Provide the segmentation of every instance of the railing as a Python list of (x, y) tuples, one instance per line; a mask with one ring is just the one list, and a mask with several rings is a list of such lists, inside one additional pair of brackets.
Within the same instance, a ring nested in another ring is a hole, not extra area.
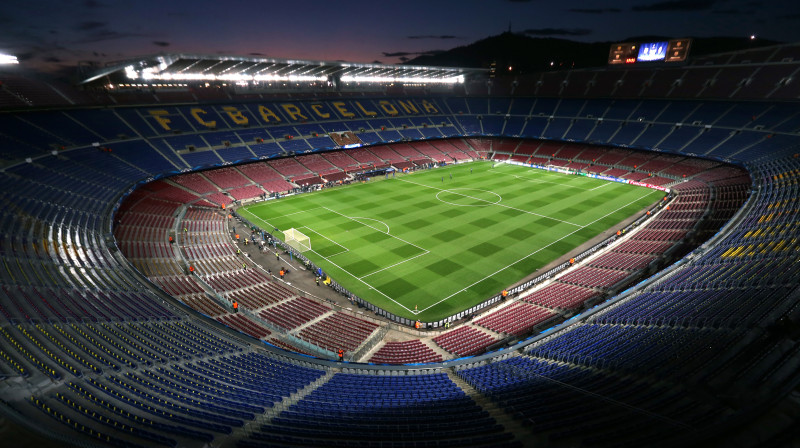
[(350, 354), (348, 360), (357, 362), (367, 353), (380, 343), (389, 330), (389, 326), (379, 326), (377, 332), (373, 332), (373, 334), (354, 351)]
[[(265, 319), (247, 307), (239, 306), (238, 312), (246, 316), (256, 323), (279, 335), (290, 343), (298, 348), (309, 352), (316, 356), (333, 359), (337, 356), (333, 351), (327, 350), (314, 344), (304, 340), (290, 333), (291, 330), (283, 327)], [(211, 297), (222, 306), (232, 311), (232, 305), (231, 300), (212, 293)]]

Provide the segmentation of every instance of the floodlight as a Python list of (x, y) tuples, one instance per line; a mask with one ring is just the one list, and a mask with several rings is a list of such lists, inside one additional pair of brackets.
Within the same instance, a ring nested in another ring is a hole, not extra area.
[(412, 77), (407, 77), (399, 76), (395, 77), (387, 76), (342, 76), (340, 80), (344, 82), (385, 83), (401, 82), (404, 83), (433, 84), (448, 84), (463, 83), (464, 79), (463, 75), (442, 78)]
[(16, 56), (3, 54), (0, 53), (0, 65), (13, 64), (18, 64), (19, 62)]

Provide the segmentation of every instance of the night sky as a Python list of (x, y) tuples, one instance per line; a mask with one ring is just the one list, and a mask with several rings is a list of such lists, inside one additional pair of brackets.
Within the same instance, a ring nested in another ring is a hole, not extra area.
[(392, 1), (356, 0), (341, 1), (195, 0), (140, 0), (127, 2), (107, 0), (5, 0), (0, 8), (0, 51), (16, 55), (24, 67), (52, 71), (75, 67), (77, 61), (111, 61), (163, 52), (181, 52), (246, 55), (317, 60), (396, 63), (419, 54), (464, 45), (507, 30), (536, 37), (557, 37), (587, 42), (600, 41), (620, 41), (631, 36), (658, 35), (668, 37), (755, 36), (786, 42), (800, 42), (800, 3), (788, 0), (619, 0), (612, 2), (584, 0), (417, 0)]

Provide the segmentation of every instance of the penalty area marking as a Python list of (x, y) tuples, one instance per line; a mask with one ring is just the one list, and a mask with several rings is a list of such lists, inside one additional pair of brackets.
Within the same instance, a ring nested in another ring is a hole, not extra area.
[[(382, 221), (373, 218), (355, 217), (350, 217), (323, 206), (322, 208), (370, 228), (380, 233), (382, 233), (406, 244), (414, 247), (422, 251), (421, 253), (391, 265), (358, 277), (342, 268), (337, 266), (343, 271), (372, 289), (378, 291), (375, 288), (363, 280), (365, 278), (413, 260), (417, 258), (430, 253), (430, 251), (416, 245), (396, 236), (389, 234), (390, 227)], [(387, 228), (385, 232), (377, 228), (359, 221), (359, 219), (376, 221), (384, 225)], [(380, 293), (385, 297), (409, 311), (411, 310), (400, 304), (385, 294)], [(333, 264), (327, 257), (322, 257), (326, 259)], [(320, 254), (315, 251), (315, 253)]]
[[(244, 210), (255, 218), (269, 226), (269, 228), (273, 229), (276, 227), (271, 224), (253, 212), (252, 209), (270, 204), (266, 203), (264, 204), (258, 204), (245, 208)], [(282, 215), (271, 217), (269, 219), (280, 219), (286, 217), (303, 213), (316, 209), (320, 208), (322, 207), (314, 207), (312, 208)]]
[(348, 218), (368, 227), (378, 230), (373, 227), (363, 223), (357, 220), (369, 220), (377, 222), (383, 224), (386, 228), (386, 235), (390, 234), (390, 227), (384, 222), (380, 220), (372, 218), (362, 217), (348, 217)]
[[(349, 249), (333, 240), (325, 236), (311, 228), (307, 226), (301, 226), (296, 229), (307, 229), (315, 234), (320, 236), (325, 239), (345, 250), (329, 255), (328, 257), (332, 257), (338, 255), (349, 252)], [(321, 256), (320, 254), (312, 249), (316, 253)]]
[(412, 310), (396, 300), (386, 294), (382, 291), (376, 288), (361, 278), (356, 276), (333, 261), (329, 258), (311, 249), (310, 252), (313, 252), (326, 261), (343, 272), (347, 274), (367, 287), (372, 290), (394, 303), (401, 308), (402, 308), (409, 312), (413, 312)]
[[(347, 248), (307, 226), (297, 227), (307, 229), (324, 238), (345, 250), (335, 254), (327, 256), (321, 254), (313, 249), (309, 250), (318, 256), (378, 294), (382, 296), (395, 304), (399, 307), (411, 313), (417, 314), (418, 311), (413, 310), (384, 293), (367, 282), (363, 278), (367, 277), (382, 271), (406, 262), (431, 252), (395, 236), (389, 234), (389, 226), (385, 223), (377, 219), (358, 217), (348, 217), (340, 213), (325, 207), (315, 207), (322, 208), (356, 222), (367, 227), (371, 228), (377, 232), (384, 233), (407, 244), (415, 247), (423, 251), (423, 253), (377, 271), (370, 273), (363, 277), (358, 277), (330, 259), (331, 257), (349, 252)], [(357, 219), (366, 219), (380, 222), (387, 228), (386, 232), (357, 220)], [(251, 216), (265, 224), (271, 228), (275, 228), (272, 224), (261, 218), (249, 210), (246, 210)], [(309, 210), (305, 210), (296, 213), (301, 213)]]
[[(321, 254), (313, 249), (309, 250), (343, 272), (347, 274), (373, 291), (389, 300), (410, 313), (412, 310), (362, 279), (358, 277), (330, 259), (330, 257), (348, 252), (349, 249), (317, 232), (313, 229), (307, 226), (297, 227), (307, 229), (335, 244), (345, 250), (332, 255), (326, 256)], [(317, 207), (327, 209), (327, 210), (340, 215), (346, 218), (353, 220), (382, 233), (380, 230), (334, 211), (326, 207)], [(248, 210), (249, 213), (255, 218), (271, 227), (274, 227), (269, 223)], [(425, 251), (421, 256), (430, 252), (394, 236), (392, 237)], [(373, 272), (367, 275), (375, 274)], [(409, 260), (404, 260), (402, 263)]]
[(360, 224), (370, 228), (380, 233), (386, 234), (386, 235), (398, 240), (406, 244), (414, 247), (423, 251), (428, 252), (427, 250), (414, 244), (396, 236), (392, 235), (387, 231), (385, 232), (375, 227), (362, 223), (356, 219), (347, 216), (341, 213), (324, 206), (321, 208), (323, 208), (333, 213), (356, 222)]
[(258, 220), (267, 225), (269, 229), (273, 229), (276, 227), (271, 224), (257, 215), (252, 212), (248, 209), (245, 210), (245, 211), (250, 214), (253, 218)]

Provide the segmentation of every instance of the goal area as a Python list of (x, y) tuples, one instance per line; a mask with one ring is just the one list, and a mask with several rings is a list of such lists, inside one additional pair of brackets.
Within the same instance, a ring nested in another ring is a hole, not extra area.
[(310, 238), (296, 229), (292, 228), (283, 232), (284, 234), (286, 244), (300, 252), (303, 252), (311, 250)]

